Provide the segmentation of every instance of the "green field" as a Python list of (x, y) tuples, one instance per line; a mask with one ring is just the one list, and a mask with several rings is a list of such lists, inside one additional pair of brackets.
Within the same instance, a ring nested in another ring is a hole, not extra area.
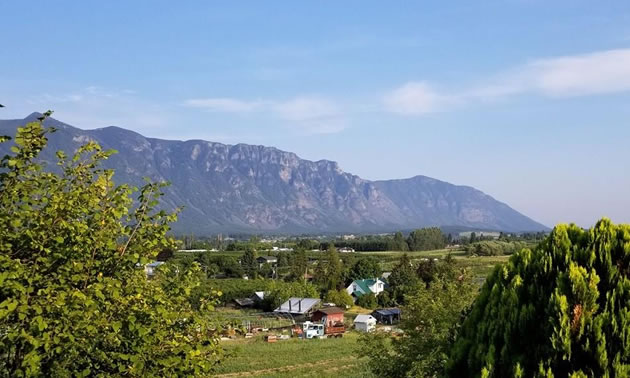
[(347, 332), (343, 338), (303, 340), (294, 338), (274, 343), (265, 343), (261, 337), (254, 339), (243, 339), (223, 341), (222, 345), (229, 355), (224, 364), (220, 366), (216, 374), (225, 377), (249, 376), (268, 377), (372, 377), (362, 360), (356, 357), (355, 352), (358, 347), (358, 340), (359, 334), (355, 332)]

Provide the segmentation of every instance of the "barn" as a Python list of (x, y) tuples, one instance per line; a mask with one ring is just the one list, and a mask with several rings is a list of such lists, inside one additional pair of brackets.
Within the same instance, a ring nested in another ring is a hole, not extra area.
[(336, 326), (338, 324), (343, 324), (344, 320), (344, 310), (338, 307), (326, 307), (318, 310), (313, 313), (311, 320), (314, 322), (321, 322), (330, 327)]

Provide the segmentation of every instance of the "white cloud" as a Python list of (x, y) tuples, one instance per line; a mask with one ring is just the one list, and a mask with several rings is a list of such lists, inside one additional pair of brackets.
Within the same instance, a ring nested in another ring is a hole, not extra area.
[(531, 94), (552, 97), (570, 97), (616, 93), (630, 91), (630, 49), (615, 49), (587, 54), (535, 60), (484, 80), (484, 84), (447, 92), (438, 92), (425, 82), (408, 82), (386, 94), (383, 99), (384, 108), (391, 112), (406, 115), (418, 115), (445, 110), (456, 105), (493, 100), (521, 94)]
[(434, 90), (425, 82), (409, 82), (385, 95), (384, 102), (386, 109), (392, 112), (401, 114), (414, 115), (429, 113), (441, 110), (447, 103), (452, 102), (453, 98), (439, 94)]
[(343, 130), (347, 125), (346, 118), (341, 110), (334, 102), (320, 97), (308, 96), (300, 96), (285, 101), (271, 100), (243, 100), (231, 98), (204, 98), (190, 99), (183, 102), (184, 105), (214, 112), (237, 113), (250, 113), (255, 112), (264, 113), (304, 132), (310, 134), (333, 133)]
[(577, 96), (621, 92), (630, 90), (630, 49), (616, 49), (583, 55), (563, 57), (536, 61), (528, 65), (525, 76), (533, 79), (532, 83), (533, 89), (547, 95), (556, 96)]

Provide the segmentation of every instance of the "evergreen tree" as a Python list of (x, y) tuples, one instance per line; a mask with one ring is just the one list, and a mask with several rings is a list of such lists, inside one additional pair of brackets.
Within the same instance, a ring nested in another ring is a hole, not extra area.
[(301, 280), (301, 281), (305, 280), (305, 275), (307, 272), (308, 263), (308, 259), (304, 250), (302, 249), (297, 249), (293, 254), (291, 260), (290, 275), (286, 278), (293, 281)]
[(258, 269), (257, 256), (256, 251), (249, 246), (241, 257), (241, 265), (244, 271), (249, 278), (256, 278)]
[(333, 243), (331, 243), (328, 248), (327, 254), (326, 269), (326, 288), (329, 290), (335, 290), (340, 289), (343, 285), (342, 279), (343, 269), (338, 253)]
[(464, 323), (450, 355), (447, 373), (451, 376), (518, 377), (541, 376), (566, 377), (570, 376), (621, 377), (630, 375), (630, 225), (613, 225), (608, 219), (602, 219), (588, 232), (574, 225), (560, 225), (533, 250), (525, 249), (512, 256), (507, 264), (496, 268), (486, 281), (479, 296)]

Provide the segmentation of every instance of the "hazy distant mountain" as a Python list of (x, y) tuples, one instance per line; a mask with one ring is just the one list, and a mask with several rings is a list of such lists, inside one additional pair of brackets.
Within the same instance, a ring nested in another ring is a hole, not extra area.
[[(49, 147), (42, 156), (43, 160), (52, 162), (57, 149), (72, 153), (78, 146), (93, 139), (106, 149), (114, 148), (119, 152), (105, 163), (106, 167), (116, 168), (116, 181), (141, 185), (143, 177), (172, 182), (165, 195), (166, 206), (186, 206), (174, 228), (176, 232), (193, 232), (199, 235), (220, 232), (357, 232), (388, 231), (435, 225), (458, 226), (509, 231), (535, 231), (547, 228), (478, 190), (471, 187), (454, 185), (427, 177), (421, 176), (401, 180), (369, 181), (341, 170), (336, 162), (321, 160), (316, 162), (300, 159), (296, 154), (269, 147), (240, 144), (228, 145), (200, 140), (176, 141), (148, 138), (129, 130), (113, 127), (91, 130), (82, 130), (49, 118), (46, 123), (60, 129), (50, 136)], [(25, 120), (1, 120), (0, 135), (14, 135), (16, 126), (24, 124)], [(7, 153), (9, 144), (0, 144), (0, 153)], [(38, 114), (31, 114), (26, 120), (34, 119)]]

